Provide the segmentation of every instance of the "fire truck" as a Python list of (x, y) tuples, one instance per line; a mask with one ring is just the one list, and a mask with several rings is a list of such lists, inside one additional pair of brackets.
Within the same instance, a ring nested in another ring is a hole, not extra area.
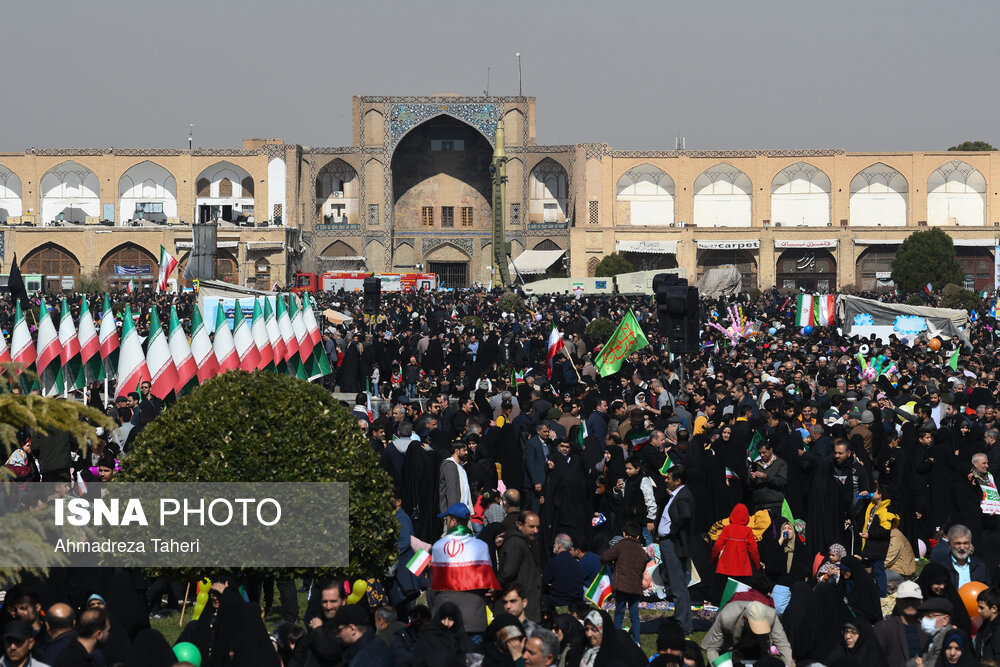
[(387, 292), (433, 290), (437, 289), (437, 275), (432, 273), (378, 273), (356, 272), (327, 272), (320, 275), (306, 272), (296, 272), (294, 285), (292, 291), (298, 293), (324, 291), (336, 291), (342, 289), (346, 292), (362, 292), (364, 279), (369, 276), (374, 276), (380, 278), (382, 282), (382, 291)]

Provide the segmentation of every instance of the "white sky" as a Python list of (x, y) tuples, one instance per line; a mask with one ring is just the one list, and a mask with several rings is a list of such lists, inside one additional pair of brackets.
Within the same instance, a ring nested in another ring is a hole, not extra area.
[(917, 0), (795, 0), (643, 0), (615, 2), (588, 0), (394, 0), (313, 0), (171, 0), (156, 2), (34, 0), (5, 3), (0, 29), (5, 62), (3, 111), (0, 115), (0, 151), (21, 151), (30, 147), (187, 147), (188, 124), (194, 122), (196, 147), (238, 147), (243, 137), (280, 137), (290, 142), (321, 146), (350, 145), (352, 94), (482, 94), (492, 67), (491, 94), (517, 94), (516, 50), (522, 53), (524, 93), (537, 97), (537, 139), (542, 145), (604, 141), (616, 148), (673, 148), (676, 134), (687, 136), (687, 149), (842, 148), (850, 151), (936, 150), (973, 138), (999, 143), (1000, 1), (968, 0), (952, 3)]

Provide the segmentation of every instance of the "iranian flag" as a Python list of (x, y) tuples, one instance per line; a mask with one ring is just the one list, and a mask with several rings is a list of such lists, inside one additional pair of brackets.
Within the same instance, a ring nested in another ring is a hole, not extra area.
[(312, 354), (313, 348), (315, 344), (307, 330), (304, 313), (304, 306), (299, 306), (298, 299), (295, 295), (290, 295), (290, 317), (293, 331), (295, 335), (298, 346), (299, 355), (304, 365)]
[(60, 348), (60, 362), (63, 368), (63, 377), (67, 389), (82, 389), (86, 384), (83, 365), (81, 359), (79, 338), (72, 318), (72, 314), (66, 298), (62, 297), (60, 306), (61, 312), (58, 333)]
[(283, 357), (285, 361), (291, 363), (298, 353), (298, 345), (286, 307), (283, 295), (277, 295), (276, 300), (276, 315), (278, 327), (284, 348), (284, 353)]
[[(273, 355), (273, 362), (276, 370), (283, 371), (283, 367), (285, 359), (285, 347), (278, 324), (278, 320), (271, 306), (269, 298), (264, 298), (264, 321), (268, 339), (270, 343)], [(277, 298), (276, 303), (280, 302), (280, 298)]]
[(612, 593), (611, 581), (607, 565), (603, 565), (593, 581), (586, 590), (584, 595), (586, 599), (597, 607), (602, 608), (608, 598)]
[(234, 345), (239, 359), (239, 369), (247, 371), (253, 371), (258, 369), (260, 361), (260, 354), (254, 342), (251, 326), (243, 316), (241, 304), (237, 298), (234, 307), (234, 329), (232, 333)]
[(219, 365), (215, 356), (208, 330), (203, 321), (201, 311), (197, 304), (193, 304), (192, 318), (191, 352), (197, 367), (197, 375), (199, 382), (203, 383), (208, 381), (218, 373)]
[(431, 554), (425, 549), (419, 549), (409, 561), (406, 565), (406, 568), (416, 576), (420, 576), (424, 570), (431, 561)]
[(817, 327), (833, 326), (835, 322), (835, 295), (818, 295), (800, 294), (797, 298), (797, 308), (795, 326), (800, 327), (810, 326)]
[(35, 363), (37, 356), (33, 343), (30, 331), (21, 308), (20, 300), (16, 301), (15, 320), (11, 342), (11, 349), (10, 353), (12, 361), (19, 364), (23, 364), (26, 368)]
[(502, 588), (493, 569), (486, 543), (474, 537), (471, 530), (463, 525), (459, 525), (433, 544), (431, 552), (431, 561), (432, 577), (430, 587), (436, 591), (467, 591)]
[(197, 382), (197, 374), (198, 368), (194, 358), (187, 338), (180, 323), (176, 308), (172, 304), (170, 314), (168, 341), (171, 357), (177, 372), (177, 382), (175, 390), (178, 396), (190, 383), (193, 387)]
[(167, 288), (167, 284), (169, 276), (178, 265), (178, 261), (166, 251), (165, 247), (161, 245), (160, 250), (159, 271), (158, 288), (160, 292), (165, 292)]
[(37, 353), (36, 366), (38, 374), (42, 384), (42, 394), (48, 396), (64, 392), (62, 369), (60, 340), (44, 299), (39, 297), (40, 311), (40, 320), (38, 325), (36, 347)]
[[(278, 322), (279, 328), (285, 348), (286, 372), (301, 379), (306, 379), (299, 353), (298, 342), (292, 324), (292, 315), (286, 310), (283, 298), (279, 294), (277, 298)], [(294, 297), (289, 300), (289, 306), (293, 310), (296, 306)]]
[(716, 659), (712, 661), (710, 667), (733, 667), (734, 663), (734, 657), (732, 651), (719, 655)]
[(84, 371), (86, 382), (104, 379), (106, 375), (101, 356), (101, 347), (96, 327), (90, 311), (87, 299), (85, 295), (81, 297), (80, 314), (78, 325), (78, 337), (80, 348), (80, 356)]
[[(261, 307), (260, 299), (254, 299), (254, 309), (250, 328), (254, 342), (258, 350), (260, 357), (258, 368), (265, 369), (274, 365), (274, 353), (266, 323)], [(265, 303), (267, 303), (267, 297), (264, 297)]]
[(123, 396), (136, 389), (141, 382), (151, 380), (145, 357), (143, 353), (141, 341), (133, 319), (130, 307), (126, 305), (123, 317), (123, 327), (117, 367), (117, 384), (114, 396)]
[(553, 371), (553, 362), (554, 358), (558, 352), (564, 349), (564, 343), (561, 334), (554, 325), (548, 339), (547, 350), (547, 378), (551, 379)]
[(23, 314), (20, 300), (17, 299), (15, 309), (15, 322), (12, 334), (10, 355), (13, 362), (24, 366), (18, 373), (20, 377), (23, 391), (28, 393), (38, 387), (35, 382), (27, 383), (22, 373), (23, 369), (28, 369), (35, 363), (37, 355), (31, 336), (30, 330)]
[(133, 279), (130, 278), (126, 286), (126, 292), (130, 295), (134, 293), (135, 289)]
[(109, 295), (105, 293), (99, 334), (100, 354), (107, 373), (113, 373), (117, 370), (120, 344), (114, 315), (112, 309)]
[(306, 331), (306, 338), (312, 345), (312, 351), (309, 358), (303, 360), (307, 367), (307, 372), (310, 380), (330, 374), (332, 370), (321, 335), (318, 323), (315, 316), (308, 292), (304, 296), (304, 303), (302, 313), (302, 318), (304, 322)]
[(151, 384), (151, 393), (158, 398), (164, 399), (178, 388), (178, 374), (172, 358), (170, 347), (161, 325), (155, 305), (150, 311), (149, 328), (149, 336), (147, 340), (146, 365), (152, 379)]
[(0, 334), (0, 363), (10, 363), (12, 360), (9, 348), (5, 337), (1, 331)]
[(217, 313), (213, 347), (218, 364), (220, 373), (239, 368), (239, 358), (221, 301), (220, 301), (217, 308)]
[(313, 305), (308, 292), (304, 294), (303, 312), (302, 314), (308, 336), (312, 342), (313, 346), (317, 346), (322, 344), (322, 336), (319, 325), (314, 312)]
[(719, 607), (720, 610), (730, 601), (735, 594), (743, 592), (747, 592), (750, 590), (750, 586), (732, 578), (727, 578), (725, 586), (720, 600)]

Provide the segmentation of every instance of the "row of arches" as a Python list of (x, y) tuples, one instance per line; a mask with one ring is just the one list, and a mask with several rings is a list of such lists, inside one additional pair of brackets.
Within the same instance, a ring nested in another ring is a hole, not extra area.
[[(158, 260), (150, 251), (134, 243), (128, 242), (115, 247), (103, 256), (98, 267), (98, 276), (108, 282), (112, 288), (122, 289), (131, 279), (138, 286), (150, 287), (156, 283), (159, 271)], [(34, 249), (26, 255), (20, 265), (21, 271), (26, 274), (41, 274), (46, 282), (46, 289), (51, 292), (58, 292), (71, 283), (75, 286), (81, 276), (81, 263), (73, 252), (56, 243), (48, 242)], [(217, 252), (216, 277), (229, 282), (237, 282), (239, 278), (239, 267), (236, 256), (227, 249), (219, 248)], [(266, 257), (259, 257), (254, 263), (254, 272), (247, 280), (260, 282), (260, 287), (270, 286), (270, 262)], [(178, 269), (174, 275), (179, 278), (183, 273), (190, 253), (184, 253), (180, 258)]]
[[(931, 172), (927, 184), (927, 223), (933, 226), (984, 226), (986, 219), (986, 179), (978, 169), (961, 160), (951, 160)], [(827, 174), (812, 164), (801, 161), (780, 170), (771, 180), (771, 223), (789, 226), (827, 226), (831, 224), (831, 180)], [(695, 180), (693, 222), (699, 226), (714, 227), (751, 227), (753, 184), (746, 174), (732, 165), (720, 163), (701, 173)], [(850, 224), (861, 226), (905, 226), (907, 222), (909, 187), (907, 180), (899, 171), (883, 163), (876, 163), (858, 172), (850, 182)], [(643, 163), (625, 172), (616, 183), (616, 198), (624, 218), (632, 225), (666, 225), (674, 223), (675, 183), (669, 174), (654, 165)]]
[[(40, 180), (41, 209), (39, 213), (42, 224), (60, 221), (83, 223), (89, 218), (109, 218), (101, 207), (101, 188), (99, 178), (90, 168), (69, 159), (49, 169)], [(126, 170), (119, 179), (118, 188), (119, 205), (117, 221), (144, 220), (163, 222), (178, 216), (176, 179), (169, 170), (152, 161), (143, 161)], [(225, 207), (252, 210), (254, 199), (254, 179), (246, 169), (227, 161), (220, 161), (202, 170), (196, 180), (196, 197), (198, 206)], [(22, 198), (22, 182), (16, 173), (0, 163), (0, 223), (27, 213)], [(234, 222), (235, 217), (218, 216)]]
[[(781, 289), (816, 291), (825, 294), (838, 289), (838, 263), (833, 253), (823, 249), (787, 249), (775, 259), (775, 286)], [(855, 283), (858, 288), (868, 291), (886, 291), (894, 288), (890, 277), (892, 261), (896, 253), (897, 246), (875, 246), (858, 253), (855, 263)], [(757, 253), (746, 250), (698, 250), (696, 262), (696, 280), (712, 268), (734, 266), (743, 276), (742, 289), (749, 290), (759, 287)], [(993, 273), (994, 259), (989, 249), (976, 247), (956, 247), (956, 258), (965, 272), (964, 287), (971, 290), (991, 289), (993, 285)], [(643, 255), (639, 253), (621, 253), (637, 267), (641, 266), (646, 269), (676, 269), (678, 265), (675, 254)], [(587, 263), (587, 276), (594, 276), (601, 259), (593, 256)]]

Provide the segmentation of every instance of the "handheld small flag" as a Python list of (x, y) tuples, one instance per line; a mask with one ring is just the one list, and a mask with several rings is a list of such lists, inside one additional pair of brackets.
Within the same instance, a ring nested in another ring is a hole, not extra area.
[(958, 361), (960, 353), (961, 348), (957, 348), (951, 356), (947, 364), (950, 369), (957, 371), (958, 369)]
[(795, 520), (789, 505), (788, 504), (787, 499), (782, 499), (781, 514), (782, 518), (786, 520), (794, 527)]
[(749, 460), (753, 461), (759, 458), (758, 447), (763, 441), (763, 437), (761, 436), (760, 432), (755, 430), (749, 444), (747, 452), (747, 456)]
[(666, 476), (670, 469), (674, 465), (669, 455), (668, 455), (665, 460), (659, 471), (661, 475)]
[(602, 608), (604, 604), (611, 595), (612, 591), (610, 576), (606, 565), (604, 565), (598, 573), (593, 581), (585, 591), (585, 598), (597, 607)]
[(750, 591), (750, 586), (732, 578), (727, 578), (727, 580), (719, 605), (720, 610), (729, 602), (736, 593), (745, 592)]
[(711, 662), (711, 667), (732, 667), (734, 664), (734, 658), (732, 652), (728, 652), (721, 655)]
[(420, 576), (422, 573), (431, 562), (431, 553), (425, 549), (419, 549), (406, 565), (406, 568), (416, 576)]
[(929, 281), (925, 286), (925, 290), (928, 294), (932, 293), (932, 285)]

